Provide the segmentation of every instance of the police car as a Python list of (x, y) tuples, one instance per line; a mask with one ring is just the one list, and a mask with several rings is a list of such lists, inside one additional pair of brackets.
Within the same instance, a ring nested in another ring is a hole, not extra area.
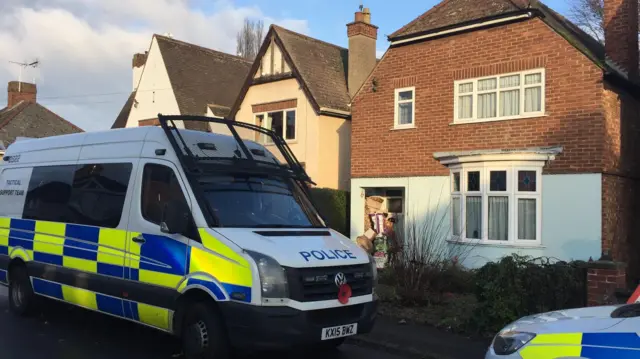
[[(313, 204), (308, 188), (312, 182), (285, 142), (272, 131), (240, 122), (202, 117), (158, 115), (161, 127), (140, 127), (15, 141), (6, 151), (0, 167), (0, 283), (9, 286), (10, 311), (23, 316), (33, 312), (43, 296), (181, 336), (186, 358), (225, 358), (234, 348), (271, 349), (298, 346), (323, 349), (339, 346), (346, 337), (371, 331), (376, 315), (375, 285), (377, 274), (374, 260), (352, 241), (327, 226)], [(217, 134), (182, 129), (184, 120), (210, 122)]]
[(640, 326), (640, 304), (631, 304), (582, 308), (550, 312), (524, 317), (508, 325), (497, 334), (486, 354), (485, 359), (623, 359), (640, 358), (640, 337), (638, 333)]

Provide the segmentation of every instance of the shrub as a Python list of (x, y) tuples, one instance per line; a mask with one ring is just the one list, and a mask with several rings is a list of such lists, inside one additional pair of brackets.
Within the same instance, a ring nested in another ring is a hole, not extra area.
[(440, 198), (436, 202), (424, 216), (408, 218), (403, 229), (398, 231), (397, 235), (401, 244), (401, 250), (390, 264), (390, 269), (396, 282), (394, 283), (398, 295), (405, 304), (412, 305), (430, 304), (434, 302), (441, 302), (443, 293), (458, 292), (472, 291), (473, 276), (457, 263), (464, 261), (474, 245), (461, 243), (453, 245), (447, 242), (451, 235), (449, 220), (449, 206), (442, 208)]
[(350, 193), (351, 192), (325, 188), (311, 188), (310, 191), (312, 199), (317, 208), (317, 209), (326, 221), (328, 226), (348, 237), (350, 236)]
[(545, 258), (532, 258), (514, 254), (503, 258), (498, 262), (489, 262), (477, 271), (475, 280), (476, 284), (475, 292), (479, 305), (473, 320), (478, 331), (486, 333), (494, 333), (512, 321), (527, 315), (550, 311), (584, 306), (586, 297), (586, 271), (585, 262), (555, 262)]

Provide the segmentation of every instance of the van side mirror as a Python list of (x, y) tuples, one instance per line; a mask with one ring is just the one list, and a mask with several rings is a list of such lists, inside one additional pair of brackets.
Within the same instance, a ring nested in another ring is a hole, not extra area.
[(163, 210), (162, 219), (160, 225), (161, 232), (169, 234), (185, 234), (188, 230), (190, 222), (190, 212), (188, 206), (182, 201), (173, 200), (166, 203)]

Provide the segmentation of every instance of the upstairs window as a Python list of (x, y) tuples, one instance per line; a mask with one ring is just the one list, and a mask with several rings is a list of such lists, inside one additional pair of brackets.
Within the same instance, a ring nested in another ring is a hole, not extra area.
[[(295, 141), (296, 137), (296, 109), (289, 109), (257, 114), (255, 116), (256, 125), (265, 128), (272, 130), (280, 136), (286, 141)], [(264, 135), (260, 135), (261, 140), (260, 141), (265, 144), (269, 144), (273, 143), (270, 137)]]
[(408, 88), (395, 89), (395, 123), (394, 127), (399, 129), (406, 128), (411, 128), (415, 126), (414, 122), (415, 104), (415, 87)]
[(545, 69), (538, 69), (523, 72), (457, 81), (454, 82), (454, 100), (455, 106), (454, 123), (465, 123), (524, 118), (544, 115), (545, 87)]

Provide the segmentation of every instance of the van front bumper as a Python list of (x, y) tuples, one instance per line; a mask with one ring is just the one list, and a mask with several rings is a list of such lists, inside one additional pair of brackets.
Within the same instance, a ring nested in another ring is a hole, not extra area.
[(377, 301), (367, 302), (367, 303), (316, 310), (303, 311), (288, 307), (272, 307), (256, 306), (231, 302), (219, 303), (223, 314), (231, 343), (235, 348), (254, 350), (291, 349), (321, 342), (322, 328), (357, 323), (357, 334), (362, 334), (370, 332), (374, 324), (377, 311)]

